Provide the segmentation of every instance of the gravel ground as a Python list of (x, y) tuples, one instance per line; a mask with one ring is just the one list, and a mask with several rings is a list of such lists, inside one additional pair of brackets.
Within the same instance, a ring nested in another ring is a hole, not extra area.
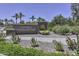
[[(54, 43), (44, 42), (38, 41), (39, 47), (36, 47), (36, 49), (37, 49), (49, 52), (54, 52), (55, 50), (53, 44)], [(29, 47), (27, 48), (31, 47), (31, 43), (30, 42), (32, 41), (28, 40), (21, 40), (20, 44), (24, 47)], [(65, 45), (64, 44), (64, 49), (67, 50), (68, 50), (67, 46)]]
[[(55, 50), (53, 46), (52, 40), (56, 40), (60, 42), (64, 45), (64, 49), (67, 50), (68, 50), (66, 42), (66, 36), (59, 35), (55, 34), (47, 35), (34, 34), (32, 35), (20, 35), (18, 36), (22, 39), (21, 40), (20, 44), (24, 47), (30, 47), (31, 45), (31, 39), (32, 37), (36, 39), (39, 45), (40, 46), (35, 49), (37, 49), (50, 52), (54, 52)], [(7, 40), (5, 41), (13, 42), (11, 40), (11, 36), (7, 36), (6, 38)], [(72, 35), (68, 37), (72, 38), (76, 40), (76, 36), (74, 35)]]

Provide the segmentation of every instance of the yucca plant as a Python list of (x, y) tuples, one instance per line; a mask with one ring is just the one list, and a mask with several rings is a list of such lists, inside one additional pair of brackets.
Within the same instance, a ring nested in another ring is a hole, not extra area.
[(60, 42), (55, 41), (57, 40), (53, 40), (54, 48), (57, 50), (55, 51), (59, 51), (64, 52), (63, 44)]
[(38, 47), (40, 45), (38, 45), (36, 40), (34, 39), (36, 38), (32, 38), (31, 41), (31, 46), (34, 47)]
[(17, 37), (14, 33), (12, 36), (12, 40), (14, 44), (18, 44), (19, 43), (21, 39), (20, 39), (18, 35)]
[(69, 37), (68, 36), (66, 42), (67, 44), (69, 49), (73, 50), (77, 48), (77, 44), (74, 38), (73, 40)]

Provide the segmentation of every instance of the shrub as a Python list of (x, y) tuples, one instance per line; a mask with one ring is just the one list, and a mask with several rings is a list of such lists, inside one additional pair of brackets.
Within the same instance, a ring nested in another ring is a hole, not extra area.
[(71, 28), (67, 25), (60, 26), (58, 25), (54, 27), (53, 28), (53, 32), (60, 34), (64, 34), (69, 33), (71, 32)]
[(54, 31), (52, 32), (58, 33), (58, 29), (61, 27), (58, 25), (56, 26), (54, 26), (52, 30)]
[(51, 31), (52, 31), (52, 27), (49, 27), (48, 30)]
[(40, 31), (41, 30), (45, 30), (45, 26), (44, 25), (40, 25), (42, 26), (39, 26)]
[(45, 35), (49, 35), (49, 31), (48, 30), (44, 30), (39, 32), (41, 33), (39, 34)]
[(64, 51), (63, 46), (64, 45), (60, 42), (55, 41), (57, 40), (53, 40), (54, 47), (56, 50), (57, 51), (62, 51), (63, 52)]
[(79, 33), (79, 27), (77, 26), (71, 27), (72, 31), (70, 31), (74, 34)]

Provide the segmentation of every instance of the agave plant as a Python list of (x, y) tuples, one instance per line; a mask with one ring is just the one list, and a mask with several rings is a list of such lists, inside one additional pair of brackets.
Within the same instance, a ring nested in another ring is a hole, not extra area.
[(55, 51), (60, 51), (64, 52), (63, 44), (60, 42), (55, 41), (57, 40), (53, 40), (54, 48), (57, 50)]
[(31, 46), (34, 47), (38, 47), (40, 45), (38, 45), (36, 40), (34, 39), (36, 38), (32, 38), (31, 41)]

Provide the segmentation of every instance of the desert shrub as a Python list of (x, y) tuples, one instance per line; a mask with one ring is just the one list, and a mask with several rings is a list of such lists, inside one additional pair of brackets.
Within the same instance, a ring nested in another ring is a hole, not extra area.
[(74, 38), (74, 40), (73, 40), (69, 37), (68, 36), (66, 41), (69, 49), (73, 50), (77, 48), (77, 44)]
[(48, 30), (44, 30), (39, 32), (41, 33), (39, 34), (45, 35), (49, 35), (50, 34)]
[(53, 28), (53, 32), (60, 34), (64, 34), (69, 33), (71, 32), (71, 28), (67, 25), (63, 25), (63, 26), (58, 25), (54, 27)]
[(31, 46), (34, 47), (38, 47), (40, 45), (38, 45), (36, 40), (34, 39), (36, 38), (32, 38), (31, 41)]
[(55, 41), (57, 40), (53, 40), (54, 48), (57, 50), (55, 51), (60, 51), (64, 52), (63, 44), (60, 42)]

